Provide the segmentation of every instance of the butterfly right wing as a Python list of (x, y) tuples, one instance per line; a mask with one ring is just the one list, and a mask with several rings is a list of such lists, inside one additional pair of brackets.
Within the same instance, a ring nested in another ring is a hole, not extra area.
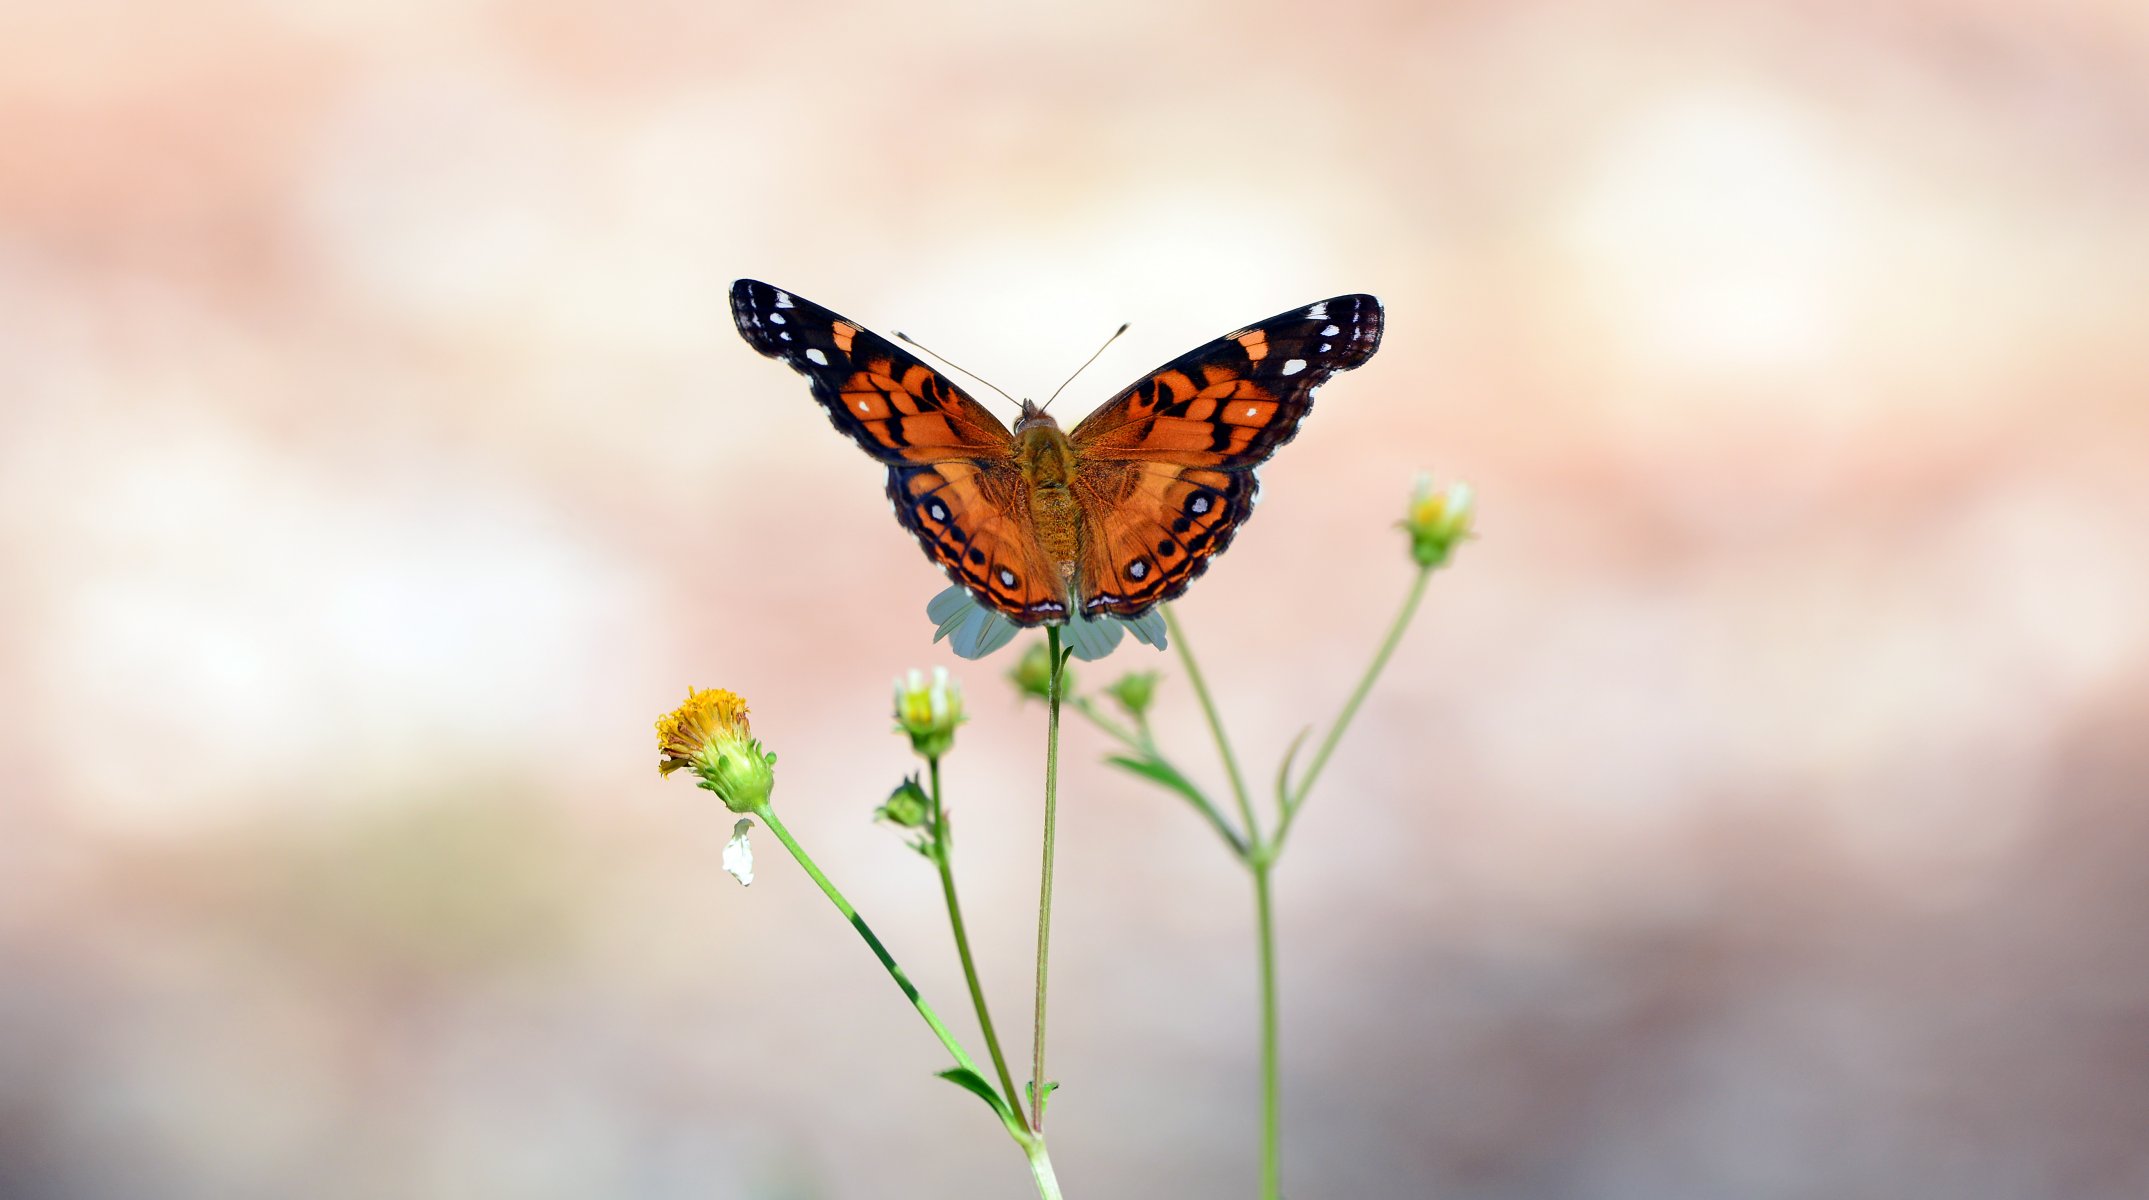
[(996, 417), (949, 380), (895, 343), (815, 303), (756, 280), (736, 280), (730, 294), (732, 311), (741, 336), (759, 353), (782, 361), (809, 378), (813, 393), (834, 425), (874, 457), (889, 465), (957, 459), (1006, 459), (1012, 455), (1012, 436)]

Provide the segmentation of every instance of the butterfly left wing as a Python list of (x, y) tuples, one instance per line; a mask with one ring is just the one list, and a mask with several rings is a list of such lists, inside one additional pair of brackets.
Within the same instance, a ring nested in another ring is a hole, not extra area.
[(743, 279), (733, 285), (730, 304), (741, 335), (760, 353), (781, 360), (806, 376), (832, 423), (888, 468), (887, 491), (897, 518), (952, 581), (969, 589), (981, 603), (1027, 626), (1066, 616), (1065, 583), (1046, 560), (1020, 498), (1020, 474), (1013, 461), (1011, 435), (996, 418), (954, 384), (901, 347), (826, 308), (765, 283)]
[(785, 363), (809, 378), (813, 393), (834, 425), (877, 459), (890, 465), (964, 458), (1005, 457), (1011, 453), (1011, 435), (996, 417), (945, 377), (893, 342), (819, 305), (757, 280), (739, 279), (730, 290), (732, 312), (741, 335), (757, 352)]
[(1134, 617), (1181, 594), (1226, 546), (1252, 511), (1259, 486), (1252, 470), (1295, 434), (1317, 388), (1335, 374), (1364, 364), (1379, 347), (1383, 310), (1374, 296), (1359, 294), (1336, 297), (1281, 314), (1218, 339), (1159, 368), (1083, 420), (1070, 434), (1079, 465), (1076, 480), (1083, 520), (1077, 569), (1078, 602), (1082, 615)]

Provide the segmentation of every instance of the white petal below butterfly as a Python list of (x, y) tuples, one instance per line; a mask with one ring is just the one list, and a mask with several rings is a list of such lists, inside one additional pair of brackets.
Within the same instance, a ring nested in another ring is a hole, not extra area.
[(721, 861), (723, 869), (739, 881), (742, 886), (750, 886), (754, 879), (753, 858), (749, 838), (753, 823), (750, 819), (742, 818), (736, 822), (732, 836), (724, 848)]

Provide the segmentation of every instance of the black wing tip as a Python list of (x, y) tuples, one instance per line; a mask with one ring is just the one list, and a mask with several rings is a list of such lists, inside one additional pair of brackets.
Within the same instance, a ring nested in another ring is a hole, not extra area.
[(1385, 309), (1377, 297), (1366, 293), (1354, 293), (1336, 296), (1309, 306), (1303, 312), (1308, 319), (1314, 319), (1317, 313), (1331, 318), (1341, 313), (1349, 314), (1351, 340), (1335, 368), (1340, 371), (1354, 369), (1369, 360), (1380, 346), (1385, 327)]
[(786, 294), (772, 286), (757, 280), (742, 278), (733, 283), (729, 295), (731, 311), (738, 331), (753, 349), (765, 356), (778, 358), (784, 354), (781, 340), (766, 318), (766, 314), (776, 308), (778, 298)]

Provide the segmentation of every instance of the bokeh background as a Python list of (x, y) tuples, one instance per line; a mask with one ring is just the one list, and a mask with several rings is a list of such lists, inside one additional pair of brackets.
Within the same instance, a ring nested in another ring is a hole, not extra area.
[[(725, 287), (752, 274), (922, 340), (1019, 394), (1043, 395), (1122, 319), (1135, 326), (1061, 401), (1073, 418), (1143, 369), (1243, 322), (1341, 290), (1381, 294), (1391, 323), (1379, 358), (1329, 386), (1299, 439), (1268, 467), (1259, 517), (1181, 607), (1258, 779), (1296, 729), (1332, 714), (1408, 582), (1396, 517), (1419, 467), (1479, 486), (1483, 535), (1444, 576), (1306, 816), (1281, 871), (1288, 1187), (1298, 1197), (2105, 1197), (2149, 1196), (2149, 11), (2133, 0), (1100, 5), (86, 2), (5, 6), (0, 71), (0, 1192), (9, 1197), (1017, 1197), (1029, 1186), (1014, 1152), (863, 949), (770, 842), (751, 891), (716, 868), (731, 817), (656, 765), (649, 723), (694, 684), (741, 690), (782, 763), (778, 802), (956, 1026), (971, 1029), (930, 872), (868, 813), (910, 763), (889, 729), (887, 679), (909, 666), (954, 665), (975, 712), (949, 768), (963, 887), (1003, 1026), (1025, 1043), (1042, 721), (999, 676), (930, 645), (922, 607), (941, 581), (888, 517), (878, 472), (730, 328)], [(1068, 739), (1055, 948), (1052, 1145), (1071, 1196), (1251, 1195), (1258, 1099), (1249, 887), (1190, 812), (1098, 765), (1101, 740), (1077, 727)], [(1220, 785), (1176, 662), (1132, 646), (1080, 682), (1159, 666), (1167, 743)]]

